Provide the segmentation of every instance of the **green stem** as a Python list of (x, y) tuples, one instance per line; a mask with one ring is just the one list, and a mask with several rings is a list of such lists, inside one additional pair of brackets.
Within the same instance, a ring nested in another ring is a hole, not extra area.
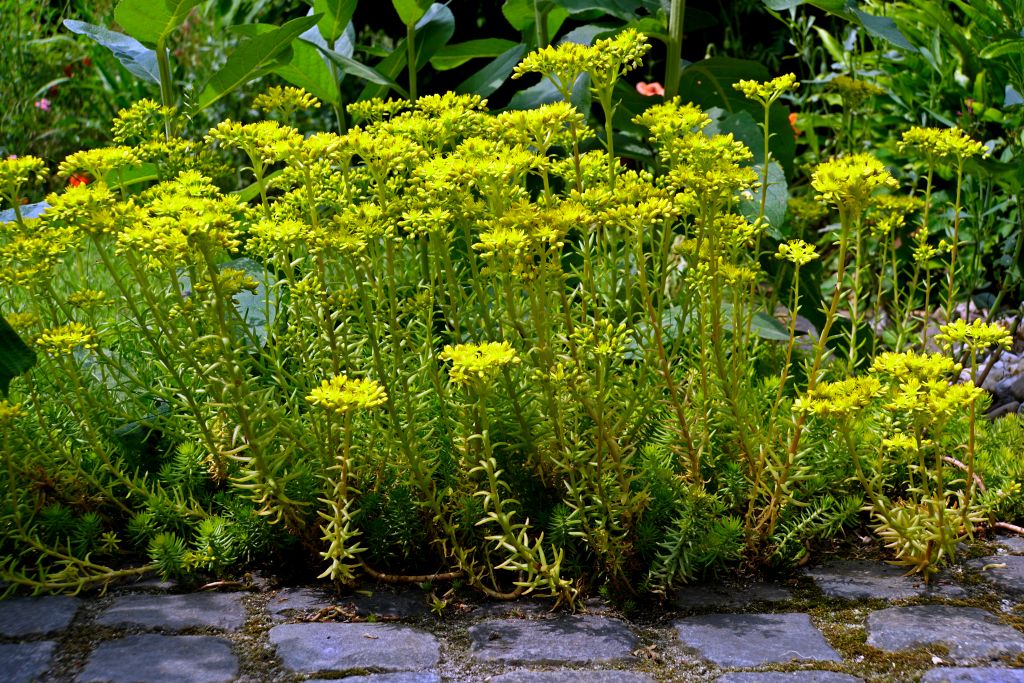
[(417, 61), (415, 41), (415, 24), (406, 24), (406, 35), (409, 89), (409, 100), (414, 102), (418, 99), (417, 90)]
[(165, 136), (168, 141), (173, 137), (173, 129), (169, 109), (174, 106), (175, 99), (172, 80), (172, 75), (168, 53), (164, 39), (157, 42), (156, 55), (160, 79), (160, 86), (165, 132)]
[(664, 86), (666, 101), (678, 95), (679, 82), (681, 71), (681, 54), (686, 0), (671, 0), (669, 19), (669, 40), (667, 46), (666, 66)]

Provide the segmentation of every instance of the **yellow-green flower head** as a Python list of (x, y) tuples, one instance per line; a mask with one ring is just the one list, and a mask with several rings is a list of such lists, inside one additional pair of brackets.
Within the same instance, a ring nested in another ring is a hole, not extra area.
[(795, 74), (789, 73), (764, 82), (760, 82), (752, 80), (741, 80), (733, 84), (734, 88), (743, 93), (746, 98), (760, 103), (764, 106), (768, 106), (774, 102), (783, 94), (797, 89), (799, 85)]
[(812, 176), (812, 187), (819, 193), (817, 199), (833, 204), (840, 208), (856, 213), (864, 209), (875, 191), (881, 188), (895, 188), (899, 186), (889, 172), (878, 159), (867, 153), (859, 153), (844, 157), (831, 159), (818, 165)]
[(6, 199), (11, 205), (20, 204), (23, 191), (27, 188), (41, 184), (46, 181), (46, 164), (42, 159), (32, 156), (22, 156), (20, 157), (9, 157), (5, 159), (0, 159), (0, 197)]
[(652, 136), (651, 140), (659, 145), (688, 133), (695, 133), (704, 129), (711, 121), (710, 117), (698, 106), (690, 103), (683, 104), (678, 96), (663, 103), (654, 105), (633, 118), (633, 122), (650, 130)]
[(922, 380), (912, 376), (893, 386), (891, 400), (884, 406), (888, 410), (936, 420), (941, 420), (963, 411), (984, 395), (985, 391), (970, 381), (960, 384), (950, 384), (944, 380)]
[(248, 124), (244, 124), (226, 119), (210, 130), (205, 137), (206, 142), (217, 142), (223, 145), (242, 150), (251, 158), (266, 161), (274, 158), (275, 152), (281, 145), (300, 145), (303, 138), (295, 128), (283, 125), (275, 121), (264, 121)]
[(50, 277), (50, 270), (59, 263), (63, 254), (78, 243), (78, 237), (74, 231), (65, 229), (46, 229), (38, 218), (25, 220), (26, 230), (11, 233), (6, 242), (0, 241), (0, 283), (8, 283), (24, 286), (39, 282), (44, 278)]
[(529, 250), (529, 238), (526, 232), (518, 228), (513, 227), (495, 226), (479, 234), (479, 241), (473, 245), (474, 249), (480, 252), (483, 258), (499, 258), (512, 260), (523, 257)]
[(117, 209), (118, 199), (102, 180), (87, 185), (69, 186), (60, 194), (52, 193), (46, 199), (52, 206), (40, 217), (46, 229), (66, 229), (92, 235), (112, 234), (122, 227), (120, 220), (114, 220), (123, 215), (124, 211)]
[(433, 234), (438, 235), (443, 235), (447, 234), (454, 218), (451, 212), (438, 206), (433, 206), (426, 210), (415, 208), (403, 212), (399, 225), (407, 233), (420, 236)]
[(978, 318), (969, 324), (962, 319), (958, 319), (951, 323), (940, 326), (940, 333), (934, 338), (947, 349), (955, 344), (963, 344), (973, 350), (980, 350), (997, 345), (1008, 350), (1012, 344), (1012, 337), (1006, 328), (998, 324), (988, 323)]
[(527, 55), (513, 70), (512, 78), (517, 79), (528, 73), (538, 73), (550, 79), (566, 90), (572, 88), (579, 76), (593, 67), (595, 55), (593, 48), (570, 41), (564, 41), (556, 46), (549, 45)]
[(320, 109), (321, 103), (317, 98), (302, 89), (289, 86), (284, 87), (274, 86), (254, 98), (253, 105), (255, 109), (269, 113), (276, 112), (281, 112), (287, 115), (299, 110)]
[(870, 376), (850, 378), (835, 382), (825, 382), (820, 384), (797, 402), (796, 408), (809, 414), (819, 416), (845, 417), (861, 410), (882, 394), (882, 386), (877, 378)]
[(322, 382), (320, 386), (313, 389), (306, 398), (308, 402), (315, 406), (340, 415), (347, 413), (353, 410), (369, 410), (382, 404), (388, 399), (385, 390), (379, 383), (371, 379), (353, 379), (343, 375), (336, 375)]
[(292, 248), (302, 243), (307, 238), (309, 229), (307, 224), (295, 219), (274, 220), (264, 219), (250, 227), (247, 248), (256, 254), (265, 258), (277, 255), (287, 256)]
[(586, 124), (585, 117), (570, 103), (562, 101), (542, 105), (535, 109), (505, 111), (490, 119), (492, 133), (510, 144), (536, 148), (542, 154), (546, 154), (548, 149), (553, 146), (567, 147), (572, 144), (574, 133), (577, 143), (593, 137), (593, 132)]
[(461, 115), (467, 112), (487, 112), (487, 100), (475, 94), (459, 94), (451, 92), (447, 92), (443, 94), (425, 95), (416, 100), (414, 104), (415, 108), (430, 117), (436, 118), (452, 112)]
[(898, 383), (910, 379), (914, 379), (923, 382), (944, 381), (961, 370), (962, 366), (944, 355), (936, 353), (930, 354), (921, 354), (911, 351), (901, 353), (885, 352), (875, 357), (870, 371), (888, 376)]
[(410, 107), (410, 103), (405, 100), (398, 100), (390, 99), (386, 101), (380, 98), (372, 98), (367, 100), (351, 103), (345, 108), (355, 122), (376, 123), (392, 117)]
[(752, 167), (740, 165), (752, 158), (749, 149), (742, 143), (734, 139), (732, 134), (709, 136), (694, 132), (668, 144), (666, 148), (675, 165), (668, 174), (668, 185), (675, 190), (690, 190), (703, 202), (718, 202), (735, 199), (739, 193), (755, 186), (758, 181), (758, 175)]
[(169, 106), (165, 107), (151, 99), (145, 98), (136, 102), (126, 109), (121, 109), (112, 122), (112, 139), (119, 145), (128, 145), (157, 140), (165, 135), (164, 125), (165, 117), (170, 118), (176, 124), (180, 124), (181, 116), (175, 107)]
[(882, 439), (882, 447), (887, 450), (899, 453), (916, 454), (919, 450), (919, 444), (916, 438), (911, 435), (901, 431), (897, 431), (890, 436)]
[(73, 307), (83, 309), (93, 308), (100, 305), (106, 301), (106, 293), (100, 290), (86, 289), (81, 289), (68, 295), (67, 299), (67, 303)]
[(8, 324), (23, 337), (31, 336), (31, 332), (40, 325), (41, 320), (37, 314), (27, 311), (15, 311), (4, 313), (3, 315)]
[(818, 255), (814, 246), (800, 239), (796, 239), (785, 243), (781, 243), (776, 254), (776, 258), (790, 261), (798, 267), (805, 265), (816, 259)]
[(508, 342), (485, 342), (478, 344), (468, 343), (454, 346), (446, 345), (439, 358), (444, 361), (452, 361), (452, 367), (449, 374), (451, 381), (457, 384), (466, 385), (477, 382), (488, 382), (505, 366), (519, 363), (520, 360), (515, 351)]
[(855, 79), (845, 75), (838, 75), (829, 82), (829, 87), (840, 94), (847, 107), (856, 108), (870, 97), (883, 94), (884, 90), (873, 83), (860, 79)]
[(19, 404), (11, 404), (5, 399), (0, 399), (0, 426), (6, 426), (11, 424), (16, 420), (25, 416), (24, 412)]
[(100, 179), (111, 173), (115, 174), (133, 166), (141, 164), (142, 160), (137, 150), (127, 146), (113, 146), (113, 147), (84, 150), (69, 155), (59, 166), (59, 177), (68, 177), (77, 172), (85, 171), (90, 174), (93, 178)]
[(985, 149), (983, 144), (972, 139), (962, 129), (956, 128), (941, 129), (937, 128), (915, 127), (904, 132), (898, 147), (901, 153), (911, 153), (915, 154), (930, 164), (953, 162), (962, 162), (970, 157), (983, 153)]
[(629, 27), (610, 38), (595, 41), (591, 48), (594, 54), (593, 60), (588, 70), (596, 87), (613, 84), (617, 79), (642, 65), (642, 58), (651, 48), (646, 35)]
[(95, 331), (81, 323), (72, 322), (65, 325), (43, 330), (35, 340), (37, 345), (51, 355), (64, 355), (71, 354), (76, 347), (88, 349), (95, 348), (97, 344)]

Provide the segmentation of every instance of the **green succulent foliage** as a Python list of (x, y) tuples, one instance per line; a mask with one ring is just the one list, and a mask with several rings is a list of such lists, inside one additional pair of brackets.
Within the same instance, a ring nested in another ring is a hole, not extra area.
[(177, 578), (184, 575), (189, 569), (189, 553), (185, 541), (174, 533), (166, 532), (160, 532), (150, 540), (148, 548), (148, 556), (157, 569), (161, 576), (167, 579)]

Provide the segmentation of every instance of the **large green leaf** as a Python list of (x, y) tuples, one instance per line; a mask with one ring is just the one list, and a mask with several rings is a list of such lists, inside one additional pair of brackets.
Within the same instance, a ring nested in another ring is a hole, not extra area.
[(154, 84), (159, 84), (160, 80), (155, 51), (146, 47), (136, 39), (124, 34), (111, 31), (103, 27), (76, 20), (67, 19), (62, 23), (72, 32), (87, 36), (111, 51), (115, 58), (132, 74)]
[[(391, 88), (402, 97), (409, 98), (408, 92), (389, 77), (379, 71), (356, 60), (333, 51), (321, 48), (322, 52), (331, 60), (343, 69), (345, 73), (367, 81), (372, 84), (383, 87), (383, 94), (370, 96), (382, 96)], [(361, 95), (360, 99), (368, 99)], [(404, 55), (401, 63), (404, 65)], [(400, 45), (405, 45), (403, 40)]]
[[(302, 88), (323, 101), (333, 104), (337, 103), (339, 94), (330, 69), (324, 61), (317, 47), (304, 40), (296, 40), (291, 44), (291, 49), (282, 51), (276, 60), (268, 66), (269, 70), (296, 86)], [(276, 26), (269, 24), (249, 24), (233, 28), (235, 32), (253, 38), (277, 30)], [(310, 31), (316, 33), (316, 29), (310, 29), (302, 35), (307, 36)]]
[(563, 8), (573, 15), (596, 10), (625, 21), (636, 19), (636, 12), (641, 6), (640, 0), (553, 0), (555, 4)]
[(313, 0), (313, 12), (323, 15), (317, 25), (320, 33), (329, 44), (338, 40), (350, 23), (356, 7), (358, 0)]
[(228, 58), (225, 64), (212, 76), (199, 96), (198, 103), (199, 109), (204, 109), (257, 75), (284, 50), (290, 47), (299, 35), (316, 24), (321, 16), (315, 14), (311, 16), (297, 18), (272, 31), (248, 40), (237, 48)]
[(126, 33), (147, 45), (154, 46), (161, 42), (182, 23), (190, 11), (202, 2), (202, 0), (121, 0), (115, 9), (114, 18)]
[(448, 43), (454, 33), (455, 27), (455, 19), (450, 9), (439, 3), (434, 3), (416, 26), (414, 37), (416, 51), (417, 71), (423, 68), (434, 55)]
[(456, 88), (456, 92), (477, 94), (483, 97), (488, 97), (498, 89), (510, 75), (512, 71), (526, 53), (529, 47), (521, 43), (511, 48), (467, 79)]
[(407, 25), (414, 25), (422, 19), (431, 5), (433, 0), (392, 0), (392, 3), (403, 24)]
[(446, 45), (438, 50), (430, 59), (431, 66), (438, 71), (453, 69), (473, 59), (487, 57), (499, 57), (517, 45), (514, 41), (496, 38), (487, 38), (459, 43)]
[[(788, 206), (788, 188), (785, 175), (780, 165), (773, 161), (768, 166), (767, 181), (768, 185), (765, 200), (765, 217), (769, 224), (768, 232), (773, 238), (780, 240), (786, 237), (781, 231)], [(753, 196), (749, 199), (745, 198), (740, 201), (740, 213), (748, 219), (752, 221), (757, 218), (760, 211), (761, 189), (757, 188), (751, 191)], [(756, 164), (754, 167), (760, 179), (764, 177), (763, 164)]]
[(0, 314), (0, 395), (7, 396), (11, 380), (29, 369), (35, 364), (35, 354), (24, 342)]
[(506, 19), (515, 29), (520, 31), (527, 40), (533, 40), (536, 36), (536, 19), (538, 15), (546, 17), (547, 36), (555, 36), (562, 24), (569, 16), (569, 12), (565, 8), (557, 6), (550, 0), (506, 0), (502, 7), (502, 12)]

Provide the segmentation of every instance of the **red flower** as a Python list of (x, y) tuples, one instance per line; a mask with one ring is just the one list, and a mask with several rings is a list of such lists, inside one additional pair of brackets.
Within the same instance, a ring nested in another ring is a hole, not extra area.
[(75, 187), (82, 185), (88, 184), (91, 180), (85, 174), (81, 173), (73, 173), (68, 179), (68, 185)]
[(795, 112), (791, 112), (789, 115), (789, 121), (792, 128), (794, 132), (794, 138), (796, 138), (803, 133), (797, 126), (798, 114)]
[(637, 92), (645, 96), (664, 96), (665, 93), (664, 88), (660, 83), (654, 82), (648, 83), (641, 81), (636, 84)]

